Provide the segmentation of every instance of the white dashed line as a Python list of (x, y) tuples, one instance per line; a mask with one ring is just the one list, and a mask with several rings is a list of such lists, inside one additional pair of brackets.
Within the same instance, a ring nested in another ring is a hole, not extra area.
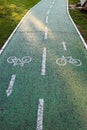
[(48, 10), (47, 12), (48, 16), (50, 14), (50, 10)]
[(46, 40), (48, 37), (48, 30), (46, 26), (45, 29), (45, 34), (44, 39)]
[(44, 99), (39, 99), (38, 107), (37, 120), (37, 126), (36, 130), (43, 130), (43, 117), (44, 105)]
[(44, 76), (46, 72), (46, 48), (44, 47), (43, 51), (42, 60), (42, 64), (41, 71), (41, 75), (43, 75)]
[(66, 43), (64, 42), (62, 42), (64, 50), (67, 51)]
[(7, 97), (10, 96), (13, 90), (13, 86), (15, 81), (16, 75), (12, 75), (9, 85), (8, 89), (6, 91)]
[(48, 16), (46, 16), (46, 23), (48, 23)]
[(51, 3), (54, 4), (54, 1)]
[(50, 10), (53, 6), (52, 4), (50, 7)]

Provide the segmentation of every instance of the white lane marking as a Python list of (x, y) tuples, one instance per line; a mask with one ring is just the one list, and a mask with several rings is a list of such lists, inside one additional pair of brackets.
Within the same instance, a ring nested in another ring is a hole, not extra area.
[(47, 39), (48, 37), (48, 30), (46, 26), (45, 29), (45, 34), (44, 39)]
[(51, 3), (54, 4), (54, 1)]
[(50, 7), (50, 10), (53, 6), (52, 4)]
[(48, 23), (48, 16), (46, 16), (46, 23)]
[(15, 81), (16, 75), (12, 75), (9, 85), (8, 89), (6, 91), (7, 97), (10, 96), (13, 90), (13, 86)]
[(64, 50), (67, 51), (66, 43), (64, 42), (62, 42)]
[(43, 130), (43, 117), (44, 105), (44, 99), (39, 99), (38, 107), (37, 120), (37, 126), (36, 130)]
[(3, 51), (3, 49), (0, 50), (0, 56)]
[(48, 10), (47, 12), (48, 16), (50, 14), (50, 10)]
[(41, 75), (43, 75), (44, 76), (46, 72), (46, 48), (44, 47), (43, 51), (42, 60), (42, 64), (41, 71)]

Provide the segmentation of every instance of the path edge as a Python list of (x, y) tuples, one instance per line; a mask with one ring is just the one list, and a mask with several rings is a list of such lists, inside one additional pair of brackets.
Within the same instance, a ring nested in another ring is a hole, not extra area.
[(73, 24), (80, 38), (83, 43), (86, 50), (87, 50), (87, 45), (83, 37), (77, 27), (70, 14), (69, 11), (68, 4), (69, 6), (69, 0), (67, 0), (67, 12), (71, 21)]

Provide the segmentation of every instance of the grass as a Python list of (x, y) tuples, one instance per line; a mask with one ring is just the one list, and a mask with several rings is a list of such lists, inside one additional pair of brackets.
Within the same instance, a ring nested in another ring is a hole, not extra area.
[(22, 0), (21, 2), (18, 0), (0, 0), (0, 48), (1, 48), (11, 33), (17, 25), (18, 23), (27, 11), (38, 2), (41, 0)]
[(69, 0), (70, 4), (75, 4), (81, 1), (79, 0)]
[[(78, 28), (86, 42), (87, 44), (87, 12), (81, 11), (83, 10), (78, 9), (74, 8), (76, 9), (70, 9), (70, 12), (71, 16), (76, 24)], [(79, 0), (69, 0), (69, 4), (75, 4), (79, 2)]]

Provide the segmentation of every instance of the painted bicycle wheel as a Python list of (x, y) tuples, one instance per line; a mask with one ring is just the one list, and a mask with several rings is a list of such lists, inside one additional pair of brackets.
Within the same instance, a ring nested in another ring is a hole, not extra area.
[(29, 56), (24, 56), (22, 59), (23, 64), (24, 63), (28, 63), (31, 62), (32, 58)]
[(81, 66), (82, 64), (82, 62), (80, 60), (76, 59), (74, 59), (72, 63), (73, 65), (77, 66)]
[(17, 62), (17, 57), (13, 56), (12, 56), (8, 58), (7, 61), (9, 63), (13, 63)]
[(65, 66), (66, 64), (66, 59), (62, 58), (58, 58), (56, 61), (56, 63), (60, 66)]

